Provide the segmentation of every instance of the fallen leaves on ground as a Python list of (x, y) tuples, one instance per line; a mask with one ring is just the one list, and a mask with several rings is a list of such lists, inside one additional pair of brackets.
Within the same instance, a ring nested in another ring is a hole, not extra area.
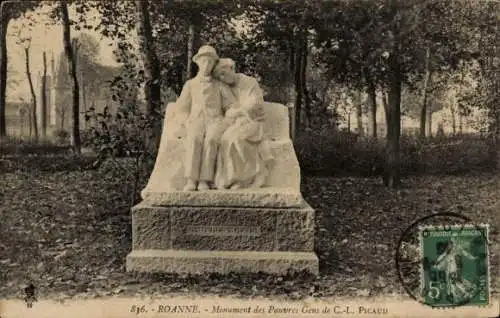
[[(498, 231), (500, 221), (498, 199), (499, 177), (488, 175), (450, 176), (442, 177), (430, 176), (416, 177), (405, 180), (405, 186), (398, 191), (384, 188), (379, 179), (342, 177), (336, 178), (304, 177), (302, 190), (305, 199), (316, 211), (316, 251), (320, 260), (320, 276), (316, 277), (303, 273), (293, 276), (278, 276), (261, 274), (195, 275), (125, 273), (125, 258), (131, 249), (131, 220), (130, 215), (131, 179), (128, 174), (120, 173), (111, 174), (100, 171), (62, 171), (56, 172), (19, 170), (11, 173), (4, 173), (0, 184), (2, 221), (0, 227), (0, 298), (18, 298), (23, 296), (22, 287), (31, 282), (37, 287), (39, 298), (97, 297), (119, 295), (127, 296), (198, 293), (242, 297), (270, 296), (297, 299), (304, 297), (348, 296), (367, 297), (382, 295), (405, 294), (395, 270), (395, 251), (398, 239), (406, 228), (417, 219), (436, 212), (454, 212), (466, 215), (478, 223), (485, 222), (491, 225), (492, 254), (499, 252)], [(498, 293), (499, 281), (492, 281), (493, 292)], [(410, 254), (415, 252), (410, 245), (406, 250)], [(499, 264), (493, 262), (491, 268), (497, 268)]]

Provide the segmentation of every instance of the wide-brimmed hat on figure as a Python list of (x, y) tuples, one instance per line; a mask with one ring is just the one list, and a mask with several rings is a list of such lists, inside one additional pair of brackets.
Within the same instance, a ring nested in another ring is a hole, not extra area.
[(216, 60), (220, 59), (219, 58), (215, 49), (215, 48), (209, 45), (205, 45), (200, 47), (196, 55), (192, 58), (193, 62), (195, 62), (196, 63), (198, 59), (202, 56), (209, 56)]

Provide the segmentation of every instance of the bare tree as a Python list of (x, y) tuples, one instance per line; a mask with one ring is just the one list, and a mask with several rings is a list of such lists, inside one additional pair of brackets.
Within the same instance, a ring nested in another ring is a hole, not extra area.
[(373, 80), (370, 76), (365, 75), (367, 79), (367, 96), (368, 108), (370, 123), (369, 125), (371, 130), (371, 135), (373, 138), (377, 138), (377, 95), (376, 86)]
[(20, 98), (20, 102), (21, 101), (18, 107), (18, 111), (17, 113), (20, 119), (20, 136), (21, 138), (24, 137), (24, 133), (25, 121), (26, 115), (30, 116), (29, 110), (29, 106), (25, 103), (24, 99)]
[(33, 126), (34, 138), (37, 142), (39, 138), (38, 132), (37, 109), (37, 100), (32, 79), (30, 65), (30, 57), (31, 37), (21, 37), (21, 29), (18, 32), (18, 38), (17, 43), (23, 47), (25, 58), (25, 71), (29, 86), (30, 90), (31, 98), (31, 110), (30, 121), (31, 121), (30, 128), (30, 132)]
[(425, 73), (423, 81), (422, 94), (422, 101), (420, 121), (420, 138), (424, 139), (426, 135), (426, 121), (428, 126), (427, 129), (428, 132), (427, 135), (431, 136), (430, 135), (429, 131), (431, 131), (431, 121), (427, 122), (427, 119), (431, 120), (431, 111), (428, 107), (428, 97), (429, 85), (431, 80), (432, 74), (430, 67), (431, 52), (429, 47), (426, 48), (425, 63)]
[(69, 71), (72, 83), (72, 117), (73, 121), (71, 139), (71, 145), (73, 146), (75, 153), (80, 154), (81, 152), (81, 145), (79, 123), (79, 87), (76, 69), (75, 53), (72, 46), (70, 28), (70, 22), (69, 17), (67, 0), (60, 0), (60, 6), (62, 15), (63, 27), (63, 36), (64, 48), (68, 63)]
[(359, 91), (355, 93), (355, 101), (356, 113), (357, 127), (359, 136), (363, 136), (364, 134), (363, 119), (363, 98), (362, 93), (363, 92)]
[(433, 106), (434, 101), (429, 101), (428, 99), (427, 104), (427, 122), (426, 126), (427, 134), (428, 137), (432, 137), (432, 121), (434, 110), (434, 104)]
[(42, 137), (46, 139), (47, 131), (47, 64), (46, 53), (44, 50), (43, 55), (43, 72), (42, 76), (41, 93), (41, 123)]

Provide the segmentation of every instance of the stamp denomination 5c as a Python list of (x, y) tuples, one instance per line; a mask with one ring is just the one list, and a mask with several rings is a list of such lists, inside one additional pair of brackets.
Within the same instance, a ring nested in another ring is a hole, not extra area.
[(453, 225), (451, 226), (425, 226), (419, 228), (420, 246), (422, 255), (421, 272), (421, 295), (425, 304), (435, 307), (448, 307), (468, 305), (483, 306), (488, 305), (490, 296), (489, 289), (488, 225)]

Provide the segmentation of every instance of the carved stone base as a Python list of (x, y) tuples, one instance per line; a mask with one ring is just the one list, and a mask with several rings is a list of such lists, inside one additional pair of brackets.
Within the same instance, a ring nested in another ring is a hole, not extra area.
[(311, 252), (266, 252), (244, 251), (200, 251), (178, 250), (140, 250), (138, 251), (132, 251), (127, 257), (127, 271), (158, 272), (171, 272), (183, 274), (201, 274), (209, 272), (214, 272), (224, 274), (232, 272), (263, 272), (275, 274), (284, 274), (291, 270), (293, 272), (305, 270), (315, 274), (318, 274), (318, 260), (316, 255)]
[(318, 260), (314, 252), (314, 210), (303, 200), (299, 206), (273, 208), (269, 207), (213, 206), (187, 206), (183, 204), (179, 206), (158, 206), (144, 201), (132, 208), (132, 251), (127, 258), (127, 271), (192, 273), (241, 271), (279, 273), (285, 274), (289, 270), (307, 270), (318, 274)]

